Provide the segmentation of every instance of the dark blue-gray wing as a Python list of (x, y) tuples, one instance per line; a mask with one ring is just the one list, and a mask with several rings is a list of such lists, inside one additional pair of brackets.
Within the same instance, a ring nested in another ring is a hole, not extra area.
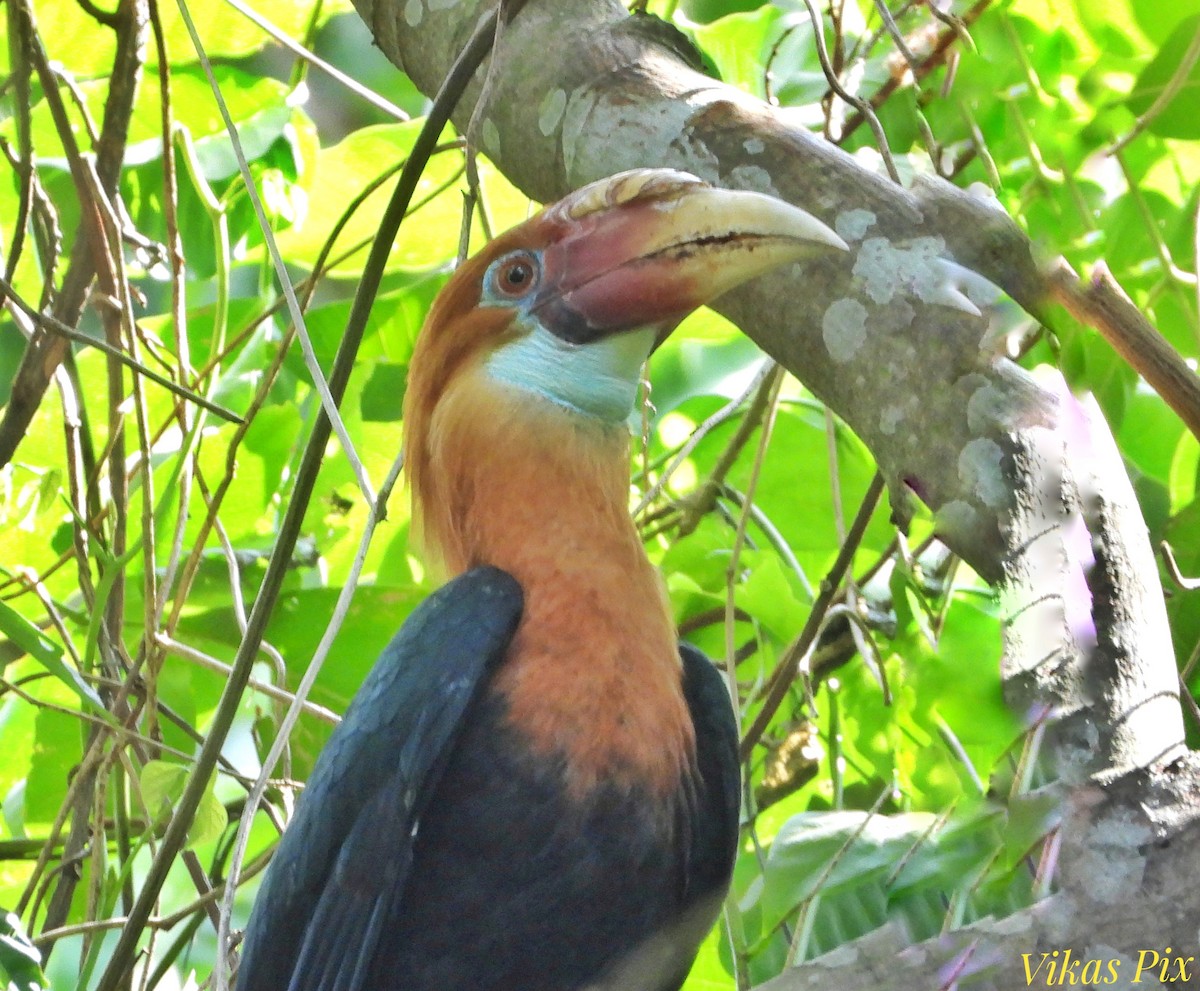
[(416, 609), (377, 661), (322, 752), (264, 879), (246, 933), (238, 981), (238, 991), (359, 991), (378, 944), (382, 924), (404, 891), (418, 821), (454, 744), (468, 706), (509, 645), (522, 611), (522, 594), (514, 579), (496, 568), (477, 568), (451, 581)]
[(713, 897), (723, 898), (731, 876), (738, 849), (740, 803), (740, 773), (737, 726), (727, 688), (721, 673), (702, 652), (688, 644), (680, 643), (680, 651), (684, 664), (683, 690), (695, 726), (697, 767), (700, 781), (699, 792), (693, 805), (686, 887), (688, 903), (702, 902)]

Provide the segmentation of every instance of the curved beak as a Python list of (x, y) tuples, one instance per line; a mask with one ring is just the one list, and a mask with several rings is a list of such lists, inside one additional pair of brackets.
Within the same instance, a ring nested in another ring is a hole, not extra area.
[(544, 261), (547, 277), (534, 309), (546, 328), (567, 341), (582, 343), (631, 329), (654, 327), (664, 336), (691, 311), (765, 271), (830, 249), (847, 250), (847, 244), (832, 230), (810, 214), (783, 201), (758, 193), (715, 188), (688, 174), (671, 170), (649, 169), (623, 173), (584, 187), (547, 211), (545, 220), (562, 226), (560, 235), (547, 246)]

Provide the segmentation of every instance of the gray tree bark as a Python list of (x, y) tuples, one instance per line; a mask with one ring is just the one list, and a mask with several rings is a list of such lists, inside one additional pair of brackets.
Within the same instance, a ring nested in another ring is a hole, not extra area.
[[(542, 202), (621, 169), (654, 165), (684, 169), (718, 185), (764, 191), (800, 205), (838, 230), (853, 250), (767, 276), (718, 300), (717, 308), (830, 405), (870, 447), (887, 479), (894, 509), (902, 522), (917, 497), (934, 511), (940, 538), (1000, 590), (1006, 613), (1003, 671), (1009, 703), (1037, 729), (1047, 786), (1061, 789), (1068, 807), (1061, 836), (1060, 891), (1034, 909), (914, 947), (888, 928), (782, 976), (767, 987), (905, 988), (1026, 986), (1023, 955), (1071, 949), (1075, 958), (1136, 961), (1143, 950), (1199, 955), (1200, 901), (1187, 891), (1196, 875), (1200, 761), (1185, 748), (1174, 657), (1154, 555), (1122, 460), (1094, 403), (1074, 398), (1060, 378), (1038, 379), (998, 354), (991, 335), (998, 308), (1014, 301), (1033, 314), (1046, 309), (1051, 292), (1024, 236), (993, 199), (926, 176), (900, 186), (789, 121), (788, 114), (692, 70), (653, 38), (613, 0), (531, 0), (501, 33), (496, 50), (460, 104), (454, 120), (523, 191)], [(489, 4), (484, 0), (354, 0), (382, 50), (431, 95)]]

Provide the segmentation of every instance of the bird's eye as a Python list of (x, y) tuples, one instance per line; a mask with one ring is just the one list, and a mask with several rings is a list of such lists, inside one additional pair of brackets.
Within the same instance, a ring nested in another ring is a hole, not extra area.
[(540, 276), (540, 268), (536, 257), (529, 252), (517, 252), (501, 260), (493, 270), (492, 281), (494, 289), (499, 296), (511, 299), (517, 299), (526, 295), (536, 287)]

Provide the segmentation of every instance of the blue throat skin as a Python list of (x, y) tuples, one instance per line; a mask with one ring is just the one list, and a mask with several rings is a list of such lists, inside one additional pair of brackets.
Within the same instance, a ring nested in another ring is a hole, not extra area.
[(652, 328), (630, 331), (585, 344), (575, 344), (560, 340), (535, 321), (533, 328), (515, 341), (504, 344), (490, 355), (485, 364), (486, 371), (495, 379), (534, 393), (578, 413), (609, 423), (626, 423), (633, 413), (637, 397), (641, 369), (654, 346), (656, 331)]

